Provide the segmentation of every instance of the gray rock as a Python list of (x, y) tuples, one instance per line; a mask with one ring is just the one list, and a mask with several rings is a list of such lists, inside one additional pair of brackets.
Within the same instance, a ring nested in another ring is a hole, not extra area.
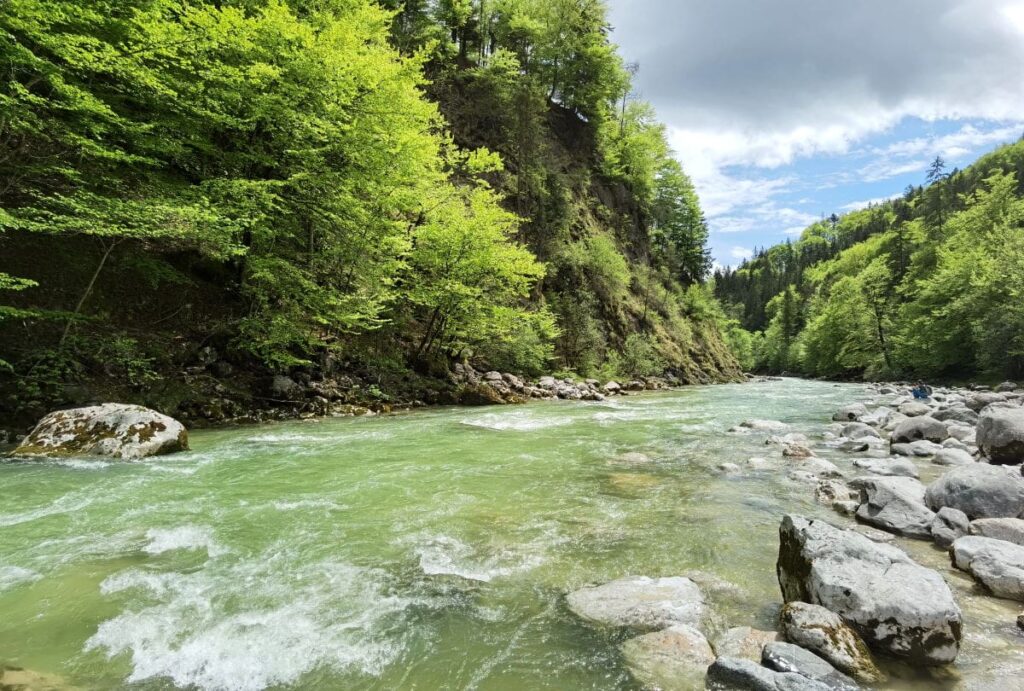
[(845, 516), (854, 516), (860, 505), (860, 502), (856, 500), (837, 500), (832, 503), (832, 508), (837, 512)]
[(965, 450), (954, 448), (946, 448), (936, 453), (931, 462), (937, 465), (948, 466), (970, 465), (975, 462), (973, 456)]
[(824, 684), (835, 691), (854, 691), (860, 688), (856, 682), (813, 653), (790, 643), (776, 642), (765, 646), (762, 655), (762, 665), (777, 672), (794, 673)]
[(627, 577), (598, 586), (583, 588), (568, 595), (567, 602), (570, 609), (578, 616), (590, 622), (610, 626), (632, 627), (639, 630), (654, 631), (678, 624), (697, 625), (704, 615), (705, 605), (703, 594), (693, 581), (684, 577), (651, 578), (645, 577)]
[(953, 468), (929, 486), (925, 496), (926, 504), (934, 511), (946, 506), (959, 509), (972, 519), (985, 518), (1024, 517), (1024, 477), (1014, 468), (994, 466), (981, 463), (975, 463)]
[(558, 382), (554, 377), (550, 376), (543, 376), (538, 381), (538, 387), (544, 389), (550, 390), (554, 390), (558, 388)]
[(798, 433), (790, 433), (783, 435), (772, 435), (767, 438), (765, 442), (766, 445), (778, 445), (807, 444), (809, 440), (804, 434)]
[(965, 403), (968, 408), (975, 412), (979, 413), (987, 407), (995, 403), (1005, 402), (1007, 398), (1003, 393), (981, 392), (972, 395), (966, 399)]
[(899, 408), (899, 412), (909, 417), (916, 417), (929, 415), (931, 411), (931, 407), (929, 405), (916, 401), (910, 401), (903, 404)]
[(895, 546), (877, 543), (849, 531), (841, 531), (820, 520), (810, 520), (797, 516), (785, 516), (780, 527), (780, 550), (777, 571), (785, 602), (800, 601), (819, 604), (840, 615), (871, 646), (920, 666), (950, 664), (959, 652), (962, 627), (962, 615), (946, 583), (938, 573), (917, 564)]
[(620, 384), (614, 381), (610, 381), (602, 387), (605, 393), (613, 395), (621, 392), (622, 388)]
[(931, 527), (933, 540), (938, 547), (948, 548), (958, 539), (968, 534), (970, 522), (965, 513), (949, 507), (943, 507), (936, 514)]
[(975, 536), (966, 536), (953, 542), (951, 552), (954, 566), (969, 573), (995, 596), (1024, 602), (1024, 546), (990, 538)]
[(864, 453), (870, 449), (870, 444), (864, 440), (845, 440), (836, 447), (839, 451), (846, 453)]
[(782, 453), (783, 457), (794, 458), (809, 458), (814, 456), (813, 450), (802, 444), (792, 443), (784, 446)]
[(781, 432), (790, 428), (788, 424), (772, 420), (750, 419), (740, 423), (739, 427), (747, 430), (777, 432)]
[(976, 429), (972, 427), (968, 427), (960, 424), (948, 424), (947, 428), (951, 437), (966, 444), (973, 444), (976, 440)]
[(895, 459), (859, 459), (854, 461), (854, 466), (863, 469), (872, 475), (879, 476), (919, 478), (919, 472), (916, 466), (911, 462), (902, 458)]
[(994, 464), (1018, 465), (1024, 462), (1024, 408), (989, 408), (982, 413), (977, 426), (977, 443), (983, 453)]
[(829, 686), (794, 673), (782, 673), (773, 671), (748, 660), (724, 657), (720, 657), (707, 669), (706, 688), (715, 691), (829, 691)]
[(846, 485), (839, 481), (832, 479), (823, 479), (818, 481), (815, 491), (815, 500), (818, 502), (827, 506), (831, 506), (837, 501), (849, 501), (852, 497), (851, 491)]
[(754, 662), (760, 662), (763, 648), (769, 643), (780, 640), (780, 635), (776, 632), (763, 631), (747, 627), (736, 627), (728, 630), (714, 641), (713, 646), (716, 656), (747, 659)]
[(866, 407), (863, 404), (857, 403), (842, 408), (835, 413), (832, 419), (837, 422), (851, 422), (860, 420), (861, 417), (868, 415)]
[(971, 522), (969, 529), (970, 535), (992, 538), (1024, 546), (1024, 520), (1016, 518), (985, 518)]
[(14, 455), (36, 457), (101, 456), (131, 460), (188, 450), (188, 435), (185, 427), (177, 420), (141, 406), (107, 403), (98, 406), (58, 411), (46, 415), (14, 451)]
[(841, 671), (863, 682), (872, 683), (882, 679), (882, 674), (875, 665), (867, 646), (860, 636), (836, 614), (821, 606), (796, 601), (784, 604), (780, 617), (783, 633), (787, 640), (816, 654)]
[(861, 423), (862, 422), (875, 427), (882, 427), (888, 423), (894, 411), (887, 407), (883, 406), (870, 412), (866, 415), (859, 418)]
[(276, 399), (289, 401), (300, 399), (303, 394), (303, 390), (302, 386), (288, 376), (280, 375), (273, 376), (270, 386), (270, 392)]
[(851, 486), (859, 489), (861, 504), (857, 511), (856, 516), (859, 521), (902, 536), (920, 539), (931, 539), (931, 527), (935, 514), (926, 505), (924, 499), (925, 487), (915, 479), (904, 477), (860, 477), (851, 482)]
[(844, 426), (841, 433), (843, 437), (853, 440), (861, 439), (867, 437), (879, 438), (879, 434), (874, 428), (869, 425), (862, 422), (854, 422)]
[(910, 417), (897, 424), (892, 433), (891, 438), (892, 443), (910, 443), (923, 440), (940, 443), (949, 437), (948, 428), (941, 422), (929, 416)]
[(995, 391), (1002, 393), (1007, 393), (1016, 391), (1018, 387), (1017, 383), (1009, 381), (1002, 383), (996, 387)]
[(937, 411), (932, 414), (933, 418), (943, 422), (953, 421), (970, 426), (976, 425), (979, 418), (978, 413), (966, 407), (952, 407)]
[(627, 641), (620, 647), (627, 666), (635, 678), (648, 688), (655, 688), (664, 691), (687, 691), (703, 687), (708, 666), (714, 662), (716, 656), (705, 637), (698, 630), (686, 625), (676, 625), (663, 630), (651, 633)]

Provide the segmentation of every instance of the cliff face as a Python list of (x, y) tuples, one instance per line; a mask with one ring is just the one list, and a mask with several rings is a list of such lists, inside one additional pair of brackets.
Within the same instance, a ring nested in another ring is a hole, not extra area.
[(684, 280), (661, 255), (656, 216), (627, 181), (608, 173), (597, 130), (584, 117), (549, 100), (540, 119), (529, 115), (530, 104), (515, 99), (506, 103), (486, 81), (466, 73), (447, 73), (436, 76), (428, 94), (438, 102), (458, 145), (468, 149), (483, 147), (501, 153), (506, 169), (492, 181), (506, 197), (508, 208), (524, 219), (519, 238), (549, 267), (533, 297), (556, 313), (561, 334), (556, 344), (556, 366), (583, 374), (600, 372), (650, 374), (663, 369), (687, 383), (732, 382), (743, 375), (721, 332), (718, 305), (702, 286)]

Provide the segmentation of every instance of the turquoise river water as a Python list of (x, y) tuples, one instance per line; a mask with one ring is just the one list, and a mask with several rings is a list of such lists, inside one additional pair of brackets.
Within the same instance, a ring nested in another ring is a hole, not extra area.
[[(777, 447), (764, 446), (766, 433), (734, 434), (726, 431), (748, 417), (780, 420), (817, 439), (838, 406), (870, 397), (866, 387), (791, 381), (695, 388), (591, 403), (548, 402), (509, 408), (437, 409), (381, 418), (321, 420), (193, 433), (191, 452), (132, 464), (84, 460), (0, 462), (0, 661), (59, 676), (70, 686), (93, 689), (575, 689), (636, 689), (618, 651), (625, 634), (588, 627), (566, 610), (564, 594), (576, 588), (628, 575), (690, 575), (704, 585), (713, 610), (709, 634), (742, 624), (772, 629), (781, 599), (774, 573), (779, 520), (786, 511), (825, 516), (840, 524), (849, 521), (814, 503), (813, 486), (789, 479)], [(968, 688), (994, 674), (1022, 674), (1024, 653), (1013, 604), (977, 595), (969, 578), (950, 570), (945, 554), (923, 543), (899, 542), (920, 561), (943, 571), (965, 612), (966, 640), (956, 668), (922, 680), (898, 669), (891, 688)], [(823, 455), (853, 474), (849, 459), (824, 450)], [(724, 475), (715, 469), (725, 461), (742, 466), (740, 474)]]

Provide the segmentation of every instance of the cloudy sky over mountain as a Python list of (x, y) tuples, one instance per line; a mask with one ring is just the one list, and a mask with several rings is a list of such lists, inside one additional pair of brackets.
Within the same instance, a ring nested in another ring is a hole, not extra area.
[(698, 188), (711, 225), (714, 257), (721, 264), (737, 264), (755, 248), (798, 236), (801, 229), (824, 215), (851, 210), (901, 193), (908, 184), (921, 184), (927, 164), (939, 154), (952, 166), (964, 166), (988, 150), (1024, 135), (1024, 0), (863, 0), (845, 3), (798, 0), (610, 0), (614, 36), (627, 60), (639, 63), (638, 95), (654, 104), (669, 128), (670, 140)]

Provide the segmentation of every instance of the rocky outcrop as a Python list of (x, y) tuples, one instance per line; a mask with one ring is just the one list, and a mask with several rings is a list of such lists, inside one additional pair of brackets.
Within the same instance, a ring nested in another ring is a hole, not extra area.
[(926, 504), (933, 510), (949, 507), (958, 509), (972, 519), (985, 518), (1024, 517), (1024, 479), (1017, 469), (976, 463), (971, 465), (955, 467), (929, 486), (925, 495)]
[(953, 566), (969, 573), (990, 592), (997, 597), (1024, 601), (1024, 546), (990, 538), (975, 536), (966, 536), (954, 541), (951, 550)]
[(977, 443), (984, 455), (994, 464), (1018, 465), (1024, 463), (1024, 408), (991, 408), (984, 411), (977, 424)]
[(677, 625), (628, 640), (621, 647), (624, 660), (632, 675), (646, 687), (660, 689), (664, 691), (686, 691), (703, 688), (707, 669), (715, 660), (715, 655), (705, 637), (698, 630), (686, 625)]
[(863, 682), (872, 683), (880, 680), (883, 676), (874, 663), (866, 644), (854, 630), (846, 624), (840, 616), (818, 605), (795, 601), (784, 604), (780, 617), (783, 634), (787, 640), (818, 655), (837, 669)]
[(921, 416), (908, 418), (898, 423), (893, 430), (890, 438), (893, 444), (914, 442), (924, 440), (936, 443), (940, 443), (949, 437), (948, 429), (945, 424), (929, 416)]
[(188, 435), (184, 426), (172, 418), (140, 406), (108, 403), (97, 406), (57, 411), (44, 417), (14, 451), (15, 456), (62, 457), (75, 456), (101, 456), (131, 460), (188, 450)]
[(841, 616), (872, 647), (919, 665), (940, 665), (952, 662), (958, 654), (961, 640), (962, 616), (947, 585), (937, 573), (919, 565), (894, 546), (877, 543), (850, 531), (841, 531), (821, 521), (786, 515), (780, 529), (780, 551), (776, 570), (785, 602), (801, 601), (823, 606)]
[(830, 687), (824, 683), (813, 680), (798, 674), (777, 672), (745, 659), (720, 657), (707, 669), (706, 688), (713, 691), (829, 691)]
[(568, 595), (567, 602), (570, 609), (578, 616), (593, 623), (609, 626), (628, 627), (645, 631), (654, 631), (678, 624), (697, 625), (704, 615), (705, 607), (704, 597), (699, 588), (691, 579), (683, 577), (651, 578), (645, 577), (627, 577), (598, 586), (582, 588)]
[(925, 487), (915, 479), (903, 477), (863, 477), (853, 480), (850, 485), (860, 490), (861, 504), (856, 513), (857, 520), (899, 535), (920, 539), (931, 539), (931, 526), (936, 514), (925, 505)]

